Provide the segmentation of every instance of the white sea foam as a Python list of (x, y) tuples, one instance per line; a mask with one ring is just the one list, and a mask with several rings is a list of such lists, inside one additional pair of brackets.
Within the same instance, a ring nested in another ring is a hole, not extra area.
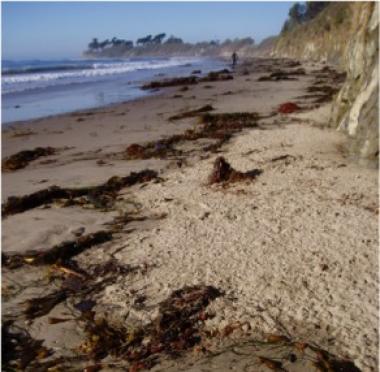
[(49, 82), (54, 83), (54, 81), (71, 80), (81, 78), (85, 79), (125, 73), (139, 70), (154, 69), (173, 67), (196, 62), (194, 58), (190, 59), (180, 58), (172, 58), (165, 60), (128, 61), (126, 62), (104, 63), (100, 62), (91, 64), (91, 68), (87, 68), (68, 71), (54, 71), (33, 73), (22, 73), (2, 76), (2, 81), (5, 92), (10, 91), (18, 91), (17, 85), (22, 84), (22, 90), (26, 89), (25, 84), (39, 82)]

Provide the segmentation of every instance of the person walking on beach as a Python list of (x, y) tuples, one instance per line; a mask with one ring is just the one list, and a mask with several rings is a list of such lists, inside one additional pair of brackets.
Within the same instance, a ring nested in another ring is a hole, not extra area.
[(231, 59), (232, 57), (232, 68), (235, 68), (237, 64), (238, 58), (238, 56), (236, 52), (233, 52)]

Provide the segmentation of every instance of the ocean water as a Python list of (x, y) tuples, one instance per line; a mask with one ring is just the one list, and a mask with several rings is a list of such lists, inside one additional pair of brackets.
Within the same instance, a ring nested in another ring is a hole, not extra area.
[(152, 93), (139, 89), (144, 82), (154, 79), (160, 79), (169, 77), (190, 75), (193, 70), (202, 70), (202, 74), (217, 69), (226, 68), (225, 62), (218, 60), (199, 58), (140, 58), (138, 59), (78, 60), (56, 60), (2, 61), (2, 76), (1, 80), (2, 90), (2, 124), (10, 123), (92, 108), (105, 106), (110, 104), (128, 101)]

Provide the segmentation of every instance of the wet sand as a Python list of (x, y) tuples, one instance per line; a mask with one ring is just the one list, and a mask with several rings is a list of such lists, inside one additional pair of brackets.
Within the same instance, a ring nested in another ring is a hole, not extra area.
[[(259, 355), (281, 361), (288, 371), (314, 370), (318, 357), (316, 350), (309, 348), (309, 358), (301, 358), (292, 341), (303, 341), (326, 350), (341, 358), (349, 358), (363, 371), (377, 371), (378, 319), (378, 175), (376, 170), (358, 166), (344, 151), (344, 136), (327, 126), (331, 102), (313, 103), (316, 98), (301, 98), (320, 76), (322, 65), (304, 64), (306, 75), (288, 75), (295, 80), (257, 81), (275, 70), (294, 71), (301, 67), (286, 65), (286, 61), (263, 60), (247, 63), (233, 74), (233, 80), (200, 83), (183, 90), (181, 86), (161, 89), (153, 96), (101, 109), (62, 115), (11, 126), (4, 130), (2, 138), (3, 158), (24, 150), (52, 146), (57, 153), (30, 162), (25, 168), (3, 174), (3, 203), (11, 196), (24, 196), (54, 185), (64, 188), (96, 187), (115, 176), (124, 177), (148, 168), (157, 172), (157, 179), (106, 192), (112, 207), (99, 206), (86, 194), (85, 199), (69, 203), (59, 200), (3, 218), (2, 247), (8, 258), (17, 253), (25, 260), (27, 251), (46, 251), (66, 241), (73, 241), (101, 230), (112, 231), (112, 240), (89, 247), (66, 260), (35, 265), (27, 260), (18, 267), (3, 267), (3, 320), (10, 320), (24, 329), (52, 353), (36, 360), (40, 364), (64, 355), (69, 366), (93, 366), (87, 356), (95, 345), (84, 342), (88, 337), (88, 322), (76, 305), (84, 300), (93, 302), (91, 309), (95, 318), (103, 318), (114, 327), (138, 328), (153, 325), (162, 314), (159, 306), (176, 290), (190, 286), (211, 286), (224, 293), (209, 303), (201, 320), (201, 344), (188, 348), (187, 359), (179, 362), (163, 356), (154, 370), (227, 370), (233, 364), (254, 371), (269, 370)], [(153, 142), (200, 126), (198, 115), (178, 120), (168, 120), (171, 116), (200, 108), (212, 104), (211, 114), (256, 112), (259, 116), (256, 127), (240, 129), (210, 152), (204, 148), (215, 143), (215, 138), (177, 141), (172, 149), (158, 158), (128, 160), (125, 154), (129, 145)], [(246, 172), (256, 169), (262, 171), (253, 180), (212, 185), (207, 184), (215, 159), (222, 155), (237, 171)], [(25, 301), (59, 291), (69, 279), (71, 287), (64, 297), (48, 310), (25, 315)], [(248, 352), (241, 340), (266, 340), (268, 334), (285, 335), (289, 340), (276, 342), (277, 350), (257, 342), (252, 356), (238, 358), (236, 352)], [(289, 101), (297, 103), (302, 110), (287, 114), (278, 113), (279, 105)], [(126, 363), (108, 356), (102, 363), (103, 370), (116, 370)], [(95, 291), (86, 291), (71, 281), (79, 276), (90, 287), (104, 281)], [(227, 350), (217, 358), (210, 357), (210, 351), (221, 350), (223, 344)], [(297, 354), (297, 362), (285, 359), (292, 353)], [(327, 74), (324, 84), (336, 86)], [(104, 271), (99, 268), (112, 261), (113, 265)], [(119, 265), (128, 265), (128, 273), (120, 269)], [(98, 278), (88, 279), (82, 271)], [(69, 359), (79, 354), (83, 359)], [(145, 335), (144, 342), (149, 344), (149, 337)]]

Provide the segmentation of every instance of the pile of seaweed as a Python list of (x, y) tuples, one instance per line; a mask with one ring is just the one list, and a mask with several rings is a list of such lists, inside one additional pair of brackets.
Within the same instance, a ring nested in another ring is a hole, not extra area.
[[(95, 290), (99, 291), (112, 283), (109, 279), (121, 274), (128, 275), (132, 270), (128, 267), (117, 268), (113, 261), (92, 272), (93, 277), (107, 275), (102, 281), (95, 282), (87, 278), (82, 279), (82, 284), (78, 278), (75, 285), (67, 283), (59, 290), (43, 297), (35, 298), (27, 301), (24, 312), (28, 320), (48, 314), (58, 304), (70, 296), (83, 298), (73, 306), (80, 312), (79, 320), (84, 324), (86, 338), (78, 348), (79, 355), (76, 361), (89, 361), (98, 363), (105, 357), (110, 356), (128, 363), (131, 371), (149, 368), (158, 363), (160, 355), (167, 355), (171, 357), (178, 357), (185, 351), (201, 343), (206, 335), (203, 331), (204, 322), (212, 315), (206, 313), (206, 309), (210, 302), (223, 295), (221, 291), (211, 286), (201, 285), (186, 287), (176, 290), (165, 300), (159, 304), (158, 315), (152, 322), (140, 327), (128, 327), (124, 325), (112, 325), (93, 311), (96, 302), (90, 299), (83, 299)], [(44, 366), (57, 367), (73, 362), (70, 358), (60, 358), (43, 361), (46, 357), (53, 355), (52, 351), (42, 347), (42, 341), (34, 340), (24, 329), (12, 330), (13, 321), (5, 321), (2, 327), (2, 342), (3, 358), (2, 366), (7, 368), (18, 366), (23, 370), (45, 370)], [(66, 319), (50, 318), (51, 324), (55, 324)]]
[(136, 173), (132, 172), (129, 176), (123, 177), (114, 176), (104, 183), (98, 186), (85, 187), (81, 188), (65, 188), (54, 186), (20, 197), (11, 196), (2, 206), (2, 216), (5, 217), (32, 209), (44, 205), (52, 203), (57, 200), (67, 200), (66, 205), (71, 205), (76, 203), (75, 198), (86, 198), (82, 203), (91, 203), (95, 208), (108, 209), (112, 207), (119, 191), (123, 188), (132, 186), (136, 184), (150, 181), (158, 178), (157, 172), (152, 170), (147, 169)]
[(174, 115), (170, 117), (169, 118), (170, 121), (180, 120), (186, 118), (193, 117), (197, 116), (202, 113), (207, 112), (214, 110), (214, 109), (212, 105), (206, 105), (197, 109), (185, 112), (180, 114)]
[(185, 287), (175, 291), (164, 301), (159, 306), (159, 316), (151, 323), (136, 329), (130, 329), (123, 327), (116, 328), (109, 325), (105, 319), (94, 319), (94, 314), (87, 313), (87, 320), (86, 331), (88, 338), (81, 346), (81, 351), (89, 355), (92, 359), (99, 360), (108, 355), (124, 359), (132, 363), (131, 370), (137, 370), (151, 367), (158, 362), (157, 358), (160, 353), (175, 357), (179, 356), (182, 352), (193, 347), (202, 341), (202, 330), (204, 322), (209, 316), (205, 311), (210, 302), (224, 294), (213, 286), (198, 285), (198, 286)]
[(13, 321), (4, 321), (2, 324), (2, 367), (6, 371), (25, 370), (28, 365), (34, 361), (40, 359), (47, 357), (50, 353), (49, 350), (42, 346), (43, 342), (42, 340), (34, 340), (27, 331), (16, 326), (15, 326)]
[(293, 80), (297, 80), (296, 76), (302, 75), (306, 75), (306, 71), (302, 68), (297, 68), (299, 69), (291, 70), (277, 70), (273, 72), (268, 75), (263, 76), (257, 79), (257, 81), (272, 81)]
[(145, 90), (150, 89), (158, 89), (168, 87), (187, 85), (192, 85), (197, 84), (203, 82), (214, 82), (219, 81), (232, 80), (233, 78), (230, 71), (225, 69), (218, 71), (213, 71), (209, 73), (203, 77), (190, 76), (186, 77), (179, 77), (157, 81), (152, 81), (142, 86), (141, 89)]
[(38, 147), (32, 150), (24, 150), (12, 155), (4, 160), (2, 166), (4, 170), (9, 171), (13, 171), (24, 168), (31, 162), (41, 157), (53, 155), (57, 153), (57, 149), (50, 147)]
[(255, 178), (263, 172), (259, 169), (254, 169), (247, 172), (243, 172), (237, 171), (231, 167), (231, 165), (226, 161), (224, 157), (219, 157), (214, 161), (213, 169), (209, 177), (209, 184), (211, 185), (216, 183), (225, 185), (229, 185), (227, 184), (247, 180), (251, 180)]
[(315, 77), (312, 85), (307, 88), (307, 94), (302, 96), (298, 97), (299, 98), (310, 100), (312, 107), (318, 107), (322, 104), (332, 101), (334, 97), (339, 91), (342, 85), (346, 78), (346, 73), (342, 72), (338, 72), (334, 69), (328, 66), (325, 66), (320, 69), (314, 70), (311, 74)]
[(59, 262), (63, 262), (98, 244), (101, 244), (112, 239), (112, 233), (107, 231), (99, 231), (94, 233), (82, 236), (74, 240), (61, 243), (47, 250), (39, 251), (26, 252), (22, 254), (12, 254), (2, 253), (2, 266), (12, 269), (18, 268), (24, 265), (44, 265), (53, 264)]
[(201, 114), (204, 110), (212, 107), (206, 106), (200, 109), (180, 114), (180, 118), (191, 116), (195, 116), (199, 115), (199, 123), (195, 130), (190, 129), (181, 134), (174, 135), (157, 141), (150, 142), (144, 145), (136, 144), (132, 144), (126, 150), (124, 158), (130, 160), (135, 159), (166, 158), (170, 156), (180, 156), (184, 154), (181, 151), (176, 149), (173, 145), (186, 141), (195, 141), (201, 139), (206, 139), (215, 140), (216, 142), (203, 148), (204, 151), (208, 151), (215, 152), (224, 144), (229, 141), (234, 134), (239, 132), (245, 128), (257, 128), (259, 116), (257, 113), (240, 112), (234, 113), (223, 113), (213, 114), (209, 113)]

